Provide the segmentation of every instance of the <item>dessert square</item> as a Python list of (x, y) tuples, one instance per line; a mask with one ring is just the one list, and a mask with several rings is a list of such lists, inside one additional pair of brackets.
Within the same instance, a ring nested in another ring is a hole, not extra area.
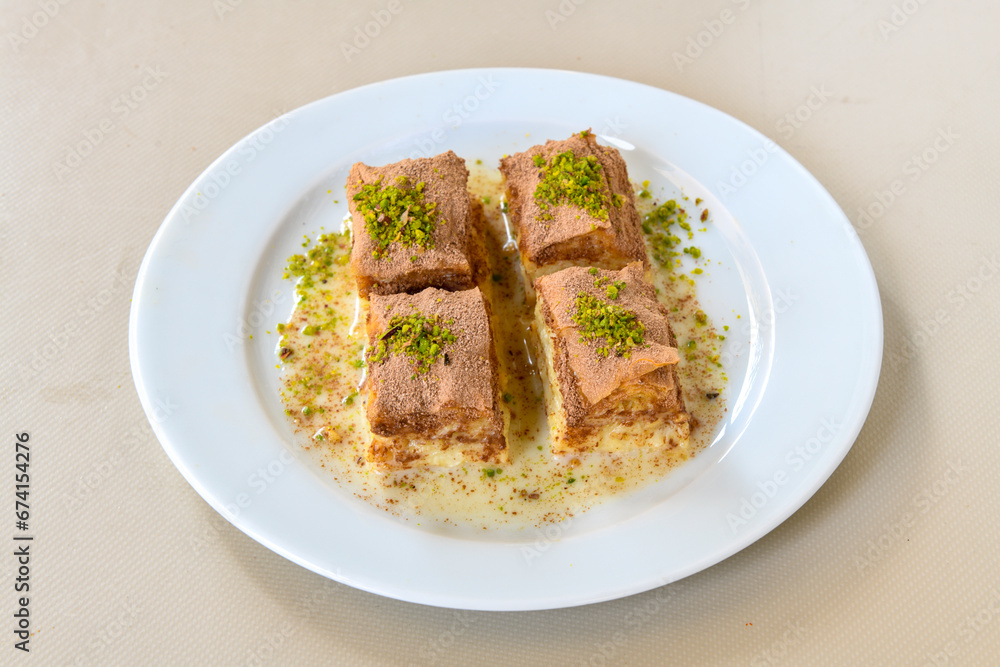
[(351, 266), (360, 295), (366, 298), (371, 294), (415, 293), (429, 286), (456, 291), (473, 288), (485, 271), (481, 245), (474, 241), (485, 231), (479, 228), (481, 215), (467, 191), (468, 172), (463, 159), (449, 151), (431, 158), (407, 159), (381, 167), (374, 167), (359, 163), (353, 164), (346, 187), (351, 218), (352, 238)]
[(643, 280), (644, 267), (636, 261), (619, 271), (575, 267), (537, 278), (535, 283), (536, 295), (535, 322), (545, 361), (545, 404), (552, 434), (552, 452), (562, 454), (592, 450), (621, 451), (642, 447), (672, 447), (685, 443), (691, 429), (675, 371), (679, 356), (665, 307), (657, 302), (654, 288)]
[(507, 462), (507, 417), (501, 402), (497, 360), (487, 304), (479, 288), (454, 292), (429, 287), (417, 294), (372, 295), (367, 323), (369, 345), (365, 355), (368, 373), (364, 388), (367, 395), (367, 417), (373, 437), (367, 459), (381, 467), (448, 466), (469, 462)]
[(632, 262), (648, 263), (635, 196), (628, 179), (625, 162), (616, 149), (597, 144), (595, 137), (588, 129), (561, 141), (550, 141), (502, 159), (499, 167), (504, 177), (509, 216), (515, 232), (527, 280), (531, 284), (536, 277), (572, 266), (594, 266), (617, 270)]

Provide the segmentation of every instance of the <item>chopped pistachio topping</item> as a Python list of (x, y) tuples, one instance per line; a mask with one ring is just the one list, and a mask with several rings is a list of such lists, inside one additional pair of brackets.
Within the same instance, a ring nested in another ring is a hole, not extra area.
[(658, 225), (664, 229), (666, 229), (675, 222), (682, 222), (686, 219), (683, 210), (679, 209), (675, 200), (671, 199), (656, 207), (644, 216), (643, 224), (644, 228), (653, 228)]
[(681, 256), (681, 252), (676, 249), (681, 243), (681, 238), (670, 231), (675, 223), (688, 234), (688, 238), (692, 238), (686, 212), (678, 206), (676, 200), (669, 200), (654, 208), (642, 220), (642, 229), (648, 237), (652, 252), (652, 258), (658, 263), (668, 269), (673, 269), (675, 259)]
[(365, 222), (366, 231), (378, 248), (372, 253), (375, 259), (387, 258), (389, 245), (397, 242), (406, 247), (432, 248), (434, 244), (432, 234), (437, 224), (436, 203), (432, 202), (427, 203), (424, 196), (425, 182), (420, 182), (409, 188), (405, 175), (396, 178), (397, 185), (382, 185), (382, 179), (373, 184), (365, 184), (353, 198)]
[[(294, 276), (302, 278), (297, 288), (300, 293), (314, 286), (316, 282), (321, 282), (331, 277), (333, 273), (333, 264), (338, 263), (341, 256), (349, 256), (349, 253), (339, 252), (344, 250), (347, 244), (345, 235), (330, 233), (324, 233), (317, 238), (316, 245), (305, 253), (290, 256), (287, 260), (287, 265), (283, 274), (283, 279), (288, 279)], [(308, 238), (301, 246), (308, 247), (309, 243)]]
[(632, 348), (643, 345), (644, 326), (638, 319), (634, 312), (602, 301), (585, 292), (580, 292), (576, 298), (576, 312), (571, 318), (580, 328), (580, 341), (587, 342), (598, 341), (596, 352), (600, 357), (607, 357), (613, 352), (616, 356), (629, 358)]
[(609, 285), (605, 288), (607, 297), (611, 300), (617, 300), (620, 291), (624, 290), (626, 284), (622, 281), (615, 281), (614, 283)]
[[(611, 278), (605, 276), (595, 278), (594, 285), (597, 288), (605, 288), (606, 296), (611, 300), (617, 300), (620, 291), (624, 289), (626, 285), (624, 281), (616, 281), (612, 282)], [(598, 271), (596, 268), (590, 268), (590, 275), (597, 275)]]
[(417, 372), (427, 372), (440, 355), (447, 344), (455, 342), (456, 338), (448, 328), (440, 324), (437, 316), (425, 317), (418, 311), (409, 315), (393, 317), (389, 323), (389, 327), (376, 344), (371, 360), (375, 364), (383, 362), (392, 354), (404, 354), (411, 358)]
[(546, 212), (538, 219), (547, 220), (552, 218), (550, 208), (566, 204), (582, 209), (595, 219), (608, 220), (608, 209), (613, 200), (615, 207), (621, 207), (621, 198), (610, 196), (609, 189), (602, 174), (603, 168), (595, 156), (577, 158), (571, 149), (553, 156), (549, 161), (540, 155), (533, 156), (534, 164), (542, 169), (541, 180), (534, 193), (534, 198), (540, 209)]
[(639, 194), (639, 197), (648, 199), (652, 197), (652, 196), (649, 190), (650, 180), (645, 180), (641, 184), (642, 188)]
[[(343, 265), (350, 256), (350, 240), (348, 234), (322, 233), (316, 240), (316, 244), (304, 254), (292, 255), (286, 260), (287, 264), (282, 277), (287, 280), (293, 277), (301, 278), (296, 288), (296, 294), (301, 299), (305, 297), (306, 292), (318, 283), (323, 283), (332, 277), (335, 270), (333, 265)], [(309, 241), (307, 237), (302, 247), (309, 247)], [(279, 324), (279, 333), (284, 333), (284, 326)]]

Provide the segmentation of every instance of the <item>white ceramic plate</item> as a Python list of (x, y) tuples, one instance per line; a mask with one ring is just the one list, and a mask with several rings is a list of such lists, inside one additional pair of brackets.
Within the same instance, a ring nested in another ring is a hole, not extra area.
[[(555, 608), (607, 600), (651, 589), (700, 571), (746, 547), (786, 519), (822, 485), (850, 449), (866, 417), (876, 388), (882, 352), (882, 320), (876, 281), (862, 246), (844, 214), (823, 187), (798, 163), (756, 131), (723, 113), (687, 98), (636, 83), (576, 72), (492, 68), (432, 73), (374, 84), (325, 98), (274, 120), (224, 153), (181, 197), (156, 234), (138, 274), (130, 320), (130, 355), (136, 387), (160, 443), (185, 478), (224, 517), (264, 546), (317, 573), (362, 589), (405, 600), (455, 608), (506, 610)], [(649, 179), (658, 195), (702, 197), (712, 212), (712, 223), (698, 243), (712, 263), (699, 285), (700, 300), (715, 322), (731, 326), (723, 356), (730, 379), (727, 417), (709, 448), (660, 483), (586, 514), (571, 523), (518, 535), (501, 533), (477, 537), (408, 524), (373, 509), (336, 486), (299, 455), (278, 399), (273, 337), (264, 332), (290, 313), (293, 287), (279, 278), (285, 258), (298, 250), (302, 235), (337, 228), (347, 211), (341, 189), (352, 162), (379, 164), (449, 150), (494, 166), (500, 156), (589, 127), (623, 152), (633, 179)]]

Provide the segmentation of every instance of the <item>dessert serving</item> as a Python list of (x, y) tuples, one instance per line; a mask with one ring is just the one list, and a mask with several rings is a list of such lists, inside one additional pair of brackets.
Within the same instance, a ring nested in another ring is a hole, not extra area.
[(675, 369), (679, 356), (665, 307), (656, 301), (654, 288), (644, 281), (642, 264), (634, 263), (617, 272), (576, 266), (536, 279), (537, 302), (535, 322), (544, 356), (546, 407), (553, 438), (552, 451), (559, 454), (593, 449), (615, 451), (638, 447), (676, 446), (688, 440), (689, 424)]
[[(288, 261), (285, 277), (298, 279), (296, 307), (288, 321), (278, 325), (283, 403), (296, 431), (309, 436), (305, 449), (343, 486), (370, 503), (404, 519), (458, 526), (523, 528), (562, 521), (604, 501), (654, 482), (706, 445), (725, 408), (720, 393), (726, 378), (716, 350), (721, 339), (695, 298), (695, 279), (707, 264), (697, 247), (683, 245), (694, 237), (684, 197), (657, 204), (647, 186), (630, 184), (623, 156), (585, 131), (501, 158), (499, 170), (467, 164), (453, 152), (378, 166), (355, 163), (345, 184), (350, 215), (342, 232), (324, 232)], [(706, 208), (694, 217), (707, 225)]]
[(625, 163), (617, 149), (597, 144), (595, 135), (587, 130), (560, 141), (553, 141), (501, 159), (500, 170), (505, 179), (510, 218), (515, 230), (522, 263), (529, 283), (533, 283), (536, 277), (570, 266), (593, 266), (617, 270), (632, 262), (648, 263), (633, 191), (628, 179)]
[(471, 202), (467, 189), (468, 173), (463, 159), (449, 151), (429, 159), (405, 160), (382, 167), (372, 167), (358, 162), (352, 167), (346, 186), (352, 221), (353, 247), (351, 255), (351, 267), (361, 296), (418, 291), (426, 287), (437, 287), (450, 290), (468, 289), (474, 287), (483, 270), (484, 259), (481, 248), (482, 228), (477, 223), (482, 215), (477, 202)]
[(368, 460), (387, 467), (403, 468), (418, 465), (447, 466), (474, 462), (503, 463), (507, 461), (505, 414), (501, 406), (497, 362), (489, 316), (489, 307), (478, 288), (454, 292), (429, 287), (415, 295), (401, 294), (386, 296), (372, 295), (367, 326), (369, 345), (366, 355), (368, 374), (365, 384), (367, 417), (372, 434)]

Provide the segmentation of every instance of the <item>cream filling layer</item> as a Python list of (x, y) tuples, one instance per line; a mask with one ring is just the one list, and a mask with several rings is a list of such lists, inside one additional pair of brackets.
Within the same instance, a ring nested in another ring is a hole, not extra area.
[[(491, 419), (486, 418), (474, 421), (450, 424), (430, 433), (414, 433), (391, 436), (372, 435), (372, 448), (369, 452), (369, 459), (379, 465), (391, 468), (419, 466), (434, 466), (449, 467), (480, 460), (485, 447), (484, 443), (491, 434), (493, 426)], [(401, 464), (388, 459), (389, 455), (379, 458), (372, 453), (376, 447), (384, 447), (390, 451), (399, 453), (404, 459), (416, 454), (416, 458)], [(506, 450), (501, 455), (501, 459), (506, 460)]]

